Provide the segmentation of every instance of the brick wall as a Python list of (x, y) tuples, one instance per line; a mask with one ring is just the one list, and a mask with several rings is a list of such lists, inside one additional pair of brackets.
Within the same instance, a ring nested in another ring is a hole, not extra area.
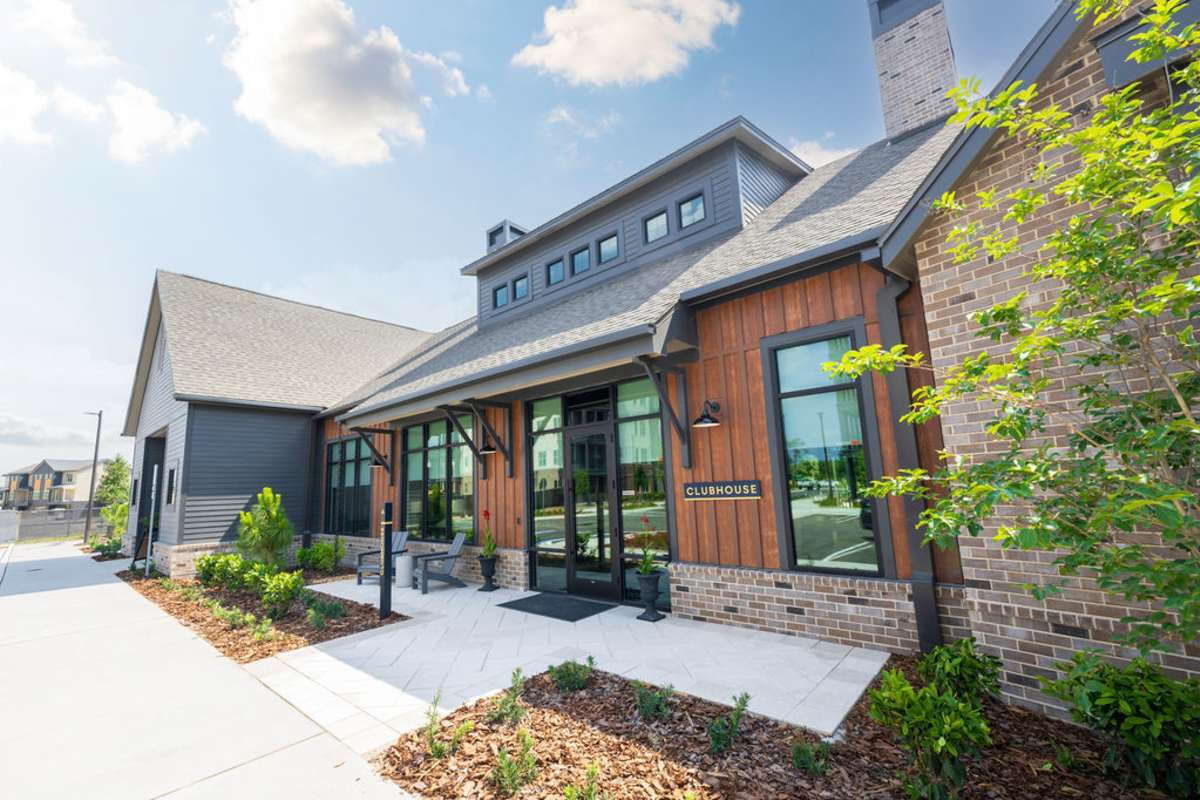
[(952, 112), (955, 108), (945, 95), (958, 81), (943, 4), (937, 3), (875, 39), (873, 43), (886, 131), (889, 136), (895, 136), (923, 125)]
[[(965, 585), (963, 600), (952, 615), (948, 608), (942, 626), (947, 632), (972, 633), (1004, 662), (1003, 691), (1011, 701), (1059, 714), (1058, 703), (1038, 691), (1036, 677), (1054, 675), (1052, 664), (1083, 648), (1096, 647), (1116, 658), (1132, 655), (1110, 642), (1121, 626), (1116, 620), (1127, 613), (1143, 610), (1097, 590), (1091, 580), (1071, 578), (1062, 596), (1038, 603), (1022, 584), (1043, 582), (1054, 575), (1053, 554), (1004, 550), (992, 540), (994, 526), (979, 537), (962, 537), (959, 541)], [(964, 265), (955, 265), (944, 239), (952, 225), (978, 220), (986, 230), (1000, 221), (998, 213), (972, 208), (964, 218), (935, 220), (922, 232), (915, 244), (933, 365), (941, 369), (984, 350), (1000, 355), (1005, 347), (975, 337), (969, 315), (1027, 289), (1031, 304), (1045, 303), (1054, 295), (1054, 285), (1031, 286), (1023, 274), (1046, 235), (1065, 222), (1075, 210), (1057, 197), (1018, 229), (1023, 245), (1020, 251), (996, 263), (984, 256)], [(1079, 124), (1087, 121), (1106, 86), (1096, 50), (1086, 40), (1062, 60), (1051, 80), (1042, 82), (1044, 95), (1072, 113)], [(972, 203), (980, 190), (1010, 191), (1022, 184), (1036, 163), (1036, 155), (1010, 140), (998, 139), (954, 189), (960, 199)], [(991, 416), (991, 405), (961, 400), (948, 408), (942, 418), (942, 430), (947, 450), (970, 457), (987, 456), (992, 445), (981, 428)], [(1200, 646), (1194, 643), (1178, 655), (1164, 655), (1156, 659), (1178, 674), (1200, 674)], [(1065, 372), (1052, 391), (1065, 391), (1069, 377)]]

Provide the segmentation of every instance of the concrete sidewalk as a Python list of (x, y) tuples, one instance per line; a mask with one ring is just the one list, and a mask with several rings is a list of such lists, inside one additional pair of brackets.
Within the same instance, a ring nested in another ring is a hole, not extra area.
[(17, 798), (230, 798), (401, 798), (407, 796), (375, 775), (369, 765), (343, 743), (112, 575), (127, 562), (95, 563), (72, 543), (0, 547), (0, 795)]

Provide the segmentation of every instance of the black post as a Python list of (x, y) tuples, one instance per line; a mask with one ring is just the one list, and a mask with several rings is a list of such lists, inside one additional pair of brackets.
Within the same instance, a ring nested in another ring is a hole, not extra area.
[(392, 536), (393, 526), (392, 518), (393, 512), (393, 502), (385, 502), (383, 510), (381, 554), (382, 558), (380, 584), (380, 595), (379, 612), (381, 620), (389, 618), (391, 611), (391, 596), (393, 580)]

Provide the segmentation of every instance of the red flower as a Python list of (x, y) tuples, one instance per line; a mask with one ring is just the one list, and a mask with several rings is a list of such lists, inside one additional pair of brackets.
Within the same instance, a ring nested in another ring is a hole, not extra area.
[(482, 515), (485, 522), (490, 520), (490, 511), (486, 510), (482, 510)]
[(643, 525), (648, 525), (650, 524), (650, 520), (648, 516), (644, 515), (643, 515), (640, 520)]

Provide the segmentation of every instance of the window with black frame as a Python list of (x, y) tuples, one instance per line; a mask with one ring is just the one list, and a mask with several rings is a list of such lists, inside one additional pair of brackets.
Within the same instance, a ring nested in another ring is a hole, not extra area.
[(829, 377), (820, 367), (824, 362), (837, 361), (854, 346), (849, 334), (778, 349), (773, 352), (778, 391), (777, 402), (788, 493), (787, 498), (795, 568), (878, 574), (880, 570), (871, 500), (863, 494), (868, 482), (867, 462), (864, 447), (862, 408), (858, 383)]
[(358, 437), (331, 442), (327, 447), (325, 513), (325, 532), (366, 537), (371, 534), (372, 455), (368, 447)]
[[(440, 541), (450, 540), (458, 532), (466, 533), (469, 541), (473, 541), (474, 523), (474, 456), (463, 438), (447, 419), (406, 427), (402, 433), (403, 495), (401, 505), (403, 514), (401, 523), (413, 538)], [(468, 436), (473, 435), (473, 419), (471, 415), (462, 415), (456, 419)]]

